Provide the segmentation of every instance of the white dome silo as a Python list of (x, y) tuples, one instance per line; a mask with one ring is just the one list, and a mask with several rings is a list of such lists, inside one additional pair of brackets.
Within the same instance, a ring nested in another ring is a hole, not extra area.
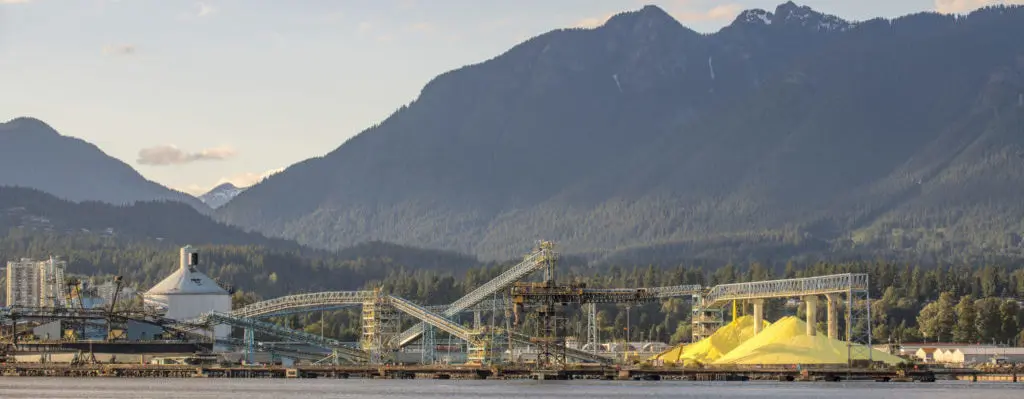
[[(195, 318), (204, 313), (212, 311), (227, 313), (231, 312), (231, 298), (229, 293), (209, 277), (196, 269), (200, 262), (200, 258), (198, 250), (190, 246), (181, 247), (179, 268), (144, 294), (145, 301), (148, 305), (167, 309), (166, 317), (178, 320), (187, 320)], [(230, 326), (220, 325), (214, 327), (214, 335), (218, 338), (226, 338), (230, 333)]]

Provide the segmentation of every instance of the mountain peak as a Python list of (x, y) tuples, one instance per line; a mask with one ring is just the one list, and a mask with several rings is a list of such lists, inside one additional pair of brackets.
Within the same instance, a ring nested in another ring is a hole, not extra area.
[(233, 199), (245, 189), (239, 188), (230, 182), (226, 182), (217, 186), (208, 192), (198, 197), (202, 202), (215, 209), (222, 206)]
[(656, 28), (664, 26), (682, 26), (672, 16), (659, 7), (654, 5), (646, 5), (638, 10), (625, 12), (615, 15), (606, 22), (605, 26), (612, 26), (632, 28)]
[(233, 190), (237, 190), (239, 187), (235, 186), (234, 184), (230, 182), (226, 182), (215, 187), (214, 189), (210, 190), (211, 191)]
[(818, 12), (807, 6), (801, 6), (791, 1), (778, 5), (774, 13), (773, 20), (780, 24), (789, 25), (796, 25), (817, 30), (823, 30), (827, 31), (838, 30), (847, 30), (851, 25), (849, 22), (833, 15), (829, 15)]
[(771, 12), (761, 9), (750, 9), (739, 14), (735, 20), (734, 24), (739, 23), (761, 25), (771, 25), (774, 16)]
[(49, 125), (38, 119), (30, 117), (17, 117), (5, 123), (0, 123), (0, 132), (11, 131), (19, 131), (28, 132), (34, 134), (46, 134), (59, 135), (59, 133)]

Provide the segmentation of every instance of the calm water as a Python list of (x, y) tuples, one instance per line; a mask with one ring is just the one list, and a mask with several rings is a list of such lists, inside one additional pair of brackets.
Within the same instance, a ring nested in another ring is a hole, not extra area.
[(0, 377), (0, 398), (219, 398), (266, 399), (307, 398), (388, 398), (392, 399), (455, 398), (508, 398), (525, 399), (548, 398), (585, 398), (589, 399), (635, 397), (658, 398), (809, 398), (846, 399), (892, 398), (907, 399), (941, 399), (950, 398), (1019, 399), (1024, 397), (1024, 384), (914, 383), (884, 383), (862, 382), (840, 383), (703, 383), (691, 382), (525, 381), (448, 381), (426, 380), (367, 380), (199, 379), (113, 379), (91, 378), (86, 379), (54, 378)]

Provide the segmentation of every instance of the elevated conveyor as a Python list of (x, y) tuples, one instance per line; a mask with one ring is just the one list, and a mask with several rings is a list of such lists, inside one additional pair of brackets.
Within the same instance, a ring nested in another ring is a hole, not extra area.
[(469, 341), (473, 341), (476, 337), (477, 333), (465, 328), (443, 316), (432, 312), (412, 302), (396, 296), (389, 296), (390, 303), (398, 310), (411, 316), (421, 321), (429, 324), (462, 340)]
[[(552, 255), (552, 250), (541, 247), (518, 264), (507, 270), (494, 279), (488, 282), (447, 306), (440, 314), (447, 318), (453, 317), (466, 309), (483, 301), (495, 293), (507, 288), (528, 275), (543, 268), (546, 264), (547, 256)], [(423, 331), (423, 324), (419, 323), (401, 333), (398, 340), (398, 346), (406, 346), (419, 338)]]
[(341, 357), (358, 362), (365, 362), (369, 358), (367, 353), (357, 349), (352, 348), (341, 341), (280, 326), (259, 320), (215, 312), (207, 312), (190, 324), (224, 324), (251, 330), (306, 344), (318, 346), (336, 351)]
[(724, 324), (724, 306), (730, 302), (741, 301), (752, 301), (755, 321), (755, 335), (760, 329), (760, 321), (763, 316), (764, 299), (798, 297), (807, 302), (807, 335), (816, 335), (816, 324), (817, 304), (819, 296), (825, 296), (828, 301), (828, 334), (830, 338), (838, 338), (837, 306), (841, 295), (846, 297), (846, 306), (848, 325), (845, 336), (848, 342), (871, 345), (871, 329), (856, 327), (862, 324), (869, 325), (870, 313), (869, 276), (863, 273), (847, 273), (814, 277), (727, 284), (715, 286), (703, 294), (695, 296), (691, 317), (693, 336), (693, 343), (706, 338)]
[(304, 308), (320, 308), (332, 306), (360, 306), (365, 302), (373, 300), (375, 293), (371, 291), (333, 291), (291, 295), (285, 296), (264, 301), (257, 302), (232, 311), (231, 316), (246, 318), (252, 318), (281, 313), (290, 310)]
[(701, 306), (708, 308), (720, 307), (735, 300), (799, 297), (811, 295), (818, 295), (848, 293), (852, 291), (868, 290), (868, 275), (848, 273), (805, 278), (726, 284), (715, 286), (702, 296)]

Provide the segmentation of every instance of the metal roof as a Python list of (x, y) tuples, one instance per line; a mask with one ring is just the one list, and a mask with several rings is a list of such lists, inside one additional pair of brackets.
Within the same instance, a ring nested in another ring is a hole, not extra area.
[(168, 276), (145, 293), (147, 295), (229, 295), (227, 291), (221, 287), (209, 277), (195, 269), (195, 267), (183, 266), (178, 268), (175, 272)]

